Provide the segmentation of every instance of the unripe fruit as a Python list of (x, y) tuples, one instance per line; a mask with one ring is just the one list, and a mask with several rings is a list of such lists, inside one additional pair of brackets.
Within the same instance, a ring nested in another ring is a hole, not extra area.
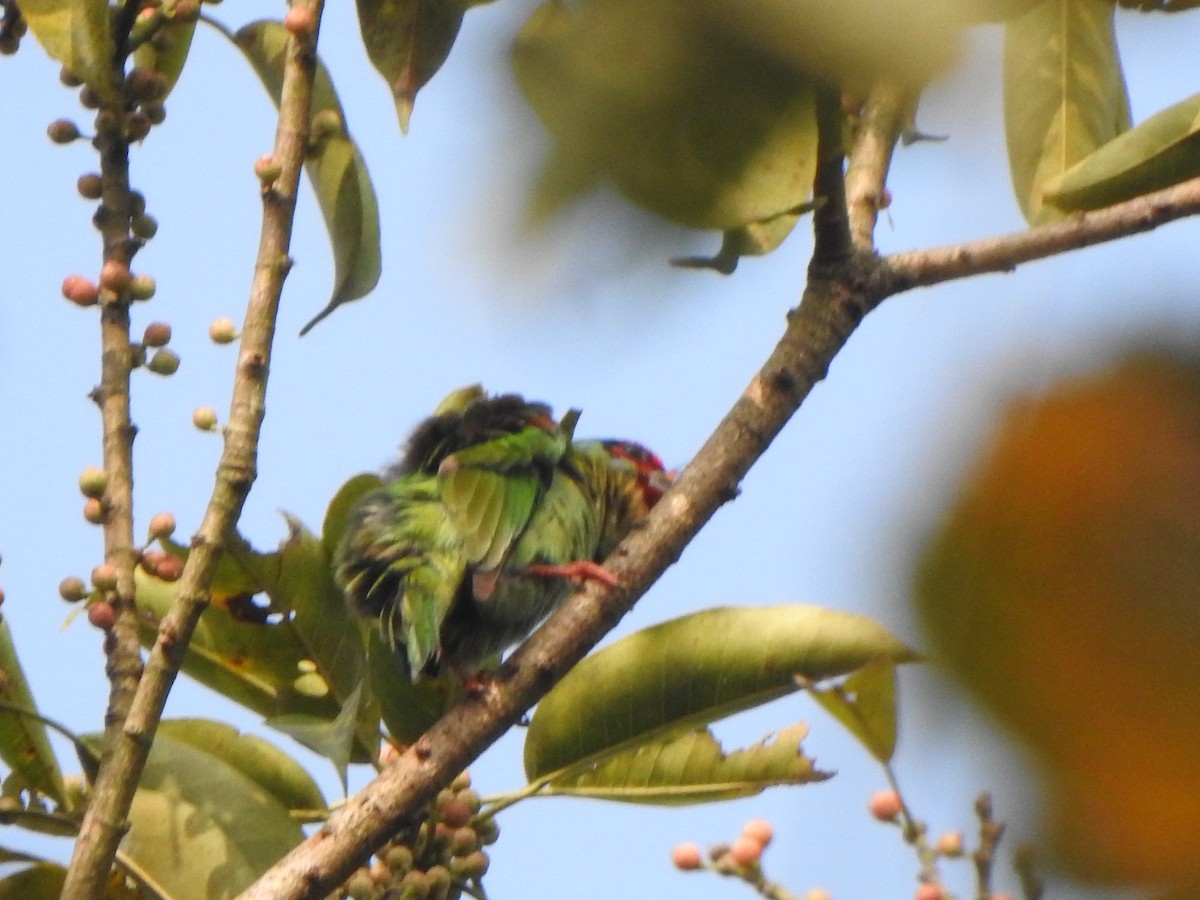
[(439, 812), (441, 820), (450, 826), (456, 828), (467, 825), (471, 820), (473, 813), (469, 805), (457, 796), (451, 795), (450, 799), (441, 804)]
[(95, 525), (100, 525), (104, 523), (106, 510), (102, 501), (94, 498), (89, 498), (85, 503), (83, 509), (83, 518), (89, 523)]
[(97, 200), (101, 198), (103, 186), (101, 176), (95, 173), (87, 173), (78, 177), (77, 184), (77, 191), (84, 199)]
[(490, 865), (490, 859), (484, 851), (476, 851), (464, 857), (453, 859), (452, 866), (455, 874), (464, 879), (480, 879), (487, 871)]
[(180, 359), (178, 355), (167, 349), (158, 349), (146, 364), (147, 369), (156, 374), (166, 376), (172, 375), (179, 369)]
[(471, 787), (471, 777), (468, 771), (463, 771), (455, 777), (449, 786), (450, 791), (461, 792)]
[(703, 858), (700, 850), (694, 843), (684, 843), (676, 846), (672, 851), (672, 863), (679, 869), (683, 871), (691, 871), (701, 869), (703, 865)]
[(449, 844), (449, 852), (454, 856), (464, 856), (480, 848), (476, 830), (469, 826), (463, 826), (454, 831)]
[(429, 883), (425, 873), (418, 870), (410, 870), (401, 881), (399, 892), (400, 900), (423, 900), (428, 896), (429, 888)]
[(453, 880), (450, 870), (439, 864), (429, 868), (426, 873), (429, 883), (429, 894), (430, 900), (445, 900)]
[(171, 326), (166, 322), (156, 321), (149, 324), (145, 329), (143, 335), (142, 342), (145, 346), (153, 348), (160, 348), (168, 344), (172, 336), (172, 331)]
[(194, 22), (198, 20), (200, 15), (200, 3), (196, 0), (176, 0), (172, 19), (185, 22)]
[(484, 846), (488, 846), (495, 843), (499, 839), (500, 829), (493, 817), (487, 817), (479, 820), (474, 825), (480, 844)]
[(116, 588), (118, 576), (117, 569), (113, 564), (105, 562), (96, 566), (91, 573), (92, 584), (99, 590), (112, 590)]
[(136, 217), (145, 214), (146, 203), (144, 195), (140, 192), (132, 189), (129, 193), (129, 203), (131, 216)]
[(747, 822), (742, 831), (743, 836), (755, 840), (764, 848), (770, 844), (773, 838), (773, 827), (767, 820), (761, 819), (757, 819)]
[(362, 869), (353, 874), (346, 884), (346, 892), (351, 900), (372, 900), (376, 894), (374, 884), (369, 874)]
[(47, 129), (47, 133), (52, 142), (62, 145), (68, 144), (76, 140), (81, 136), (78, 128), (74, 122), (66, 119), (59, 119), (52, 122)]
[(100, 275), (99, 282), (101, 288), (105, 288), (118, 294), (122, 294), (128, 289), (132, 276), (127, 265), (119, 260), (110, 259), (104, 262)]
[(178, 557), (168, 554), (164, 554), (163, 558), (159, 560), (156, 567), (155, 576), (161, 580), (167, 582), (175, 582), (180, 578), (183, 572), (184, 565), (184, 561)]
[(384, 862), (388, 869), (395, 874), (402, 875), (412, 869), (413, 863), (413, 852), (409, 847), (402, 845), (396, 845), (388, 848), (384, 858)]
[(150, 539), (154, 539), (169, 538), (174, 532), (176, 528), (176, 522), (175, 517), (170, 513), (165, 512), (154, 515), (151, 519), (148, 526), (148, 532)]
[(143, 103), (142, 107), (142, 111), (145, 115), (152, 125), (160, 125), (165, 121), (166, 115), (166, 111), (165, 106), (162, 100), (154, 100)]
[(206, 406), (197, 408), (193, 413), (192, 418), (193, 423), (196, 428), (203, 431), (210, 431), (215, 429), (218, 421), (215, 409)]
[(101, 498), (108, 484), (108, 475), (104, 470), (94, 466), (88, 466), (81, 472), (78, 483), (82, 494), (86, 497), (93, 498)]
[(140, 274), (132, 277), (129, 288), (130, 298), (134, 301), (145, 301), (151, 299), (154, 295), (156, 291), (156, 285), (155, 281), (151, 276), (144, 274)]
[(729, 857), (737, 865), (743, 867), (756, 864), (761, 860), (763, 845), (754, 839), (743, 835), (734, 840), (730, 848)]
[(258, 158), (254, 165), (254, 171), (255, 175), (265, 187), (272, 184), (279, 178), (282, 173), (282, 167), (271, 154), (267, 154)]
[(62, 294), (67, 299), (81, 307), (94, 306), (99, 300), (99, 290), (97, 285), (82, 275), (73, 274), (64, 279), (62, 286)]
[(344, 126), (341, 116), (336, 110), (327, 108), (316, 113), (311, 122), (311, 137), (315, 142), (342, 132)]
[(305, 40), (310, 39), (315, 30), (316, 20), (312, 11), (305, 7), (292, 5), (285, 16), (284, 25), (288, 32), (299, 39)]
[(915, 894), (915, 900), (942, 900), (945, 896), (944, 890), (939, 885), (928, 883), (923, 883), (919, 885)]
[(65, 66), (60, 69), (59, 76), (60, 83), (67, 87), (72, 88), (81, 86), (84, 82)]
[(131, 221), (131, 230), (134, 235), (144, 240), (149, 240), (153, 238), (157, 232), (158, 224), (156, 220), (152, 217), (143, 213), (134, 217)]
[(84, 599), (87, 595), (87, 590), (86, 586), (82, 580), (73, 576), (65, 578), (60, 582), (59, 589), (60, 596), (64, 601), (72, 603), (78, 602)]
[(145, 139), (152, 127), (152, 123), (147, 115), (141, 111), (137, 111), (127, 115), (125, 123), (125, 130), (127, 137), (130, 142), (139, 142)]
[(480, 811), (482, 804), (482, 799), (479, 793), (471, 789), (458, 792), (458, 799), (467, 805), (473, 815)]
[(832, 900), (831, 894), (826, 890), (822, 888), (811, 888), (806, 894), (804, 900)]
[(902, 804), (899, 796), (894, 790), (884, 790), (875, 793), (871, 798), (869, 808), (872, 816), (883, 822), (890, 822), (895, 820), (902, 810)]
[(112, 628), (115, 622), (115, 611), (111, 604), (105, 601), (99, 601), (88, 606), (87, 611), (88, 622), (95, 627), (106, 631)]
[(152, 101), (160, 98), (165, 94), (167, 85), (165, 77), (160, 73), (152, 69), (138, 66), (127, 75), (125, 83), (127, 95), (136, 102)]
[(232, 320), (225, 318), (219, 318), (210, 323), (209, 334), (210, 339), (215, 343), (220, 344), (227, 344), (232, 342), (237, 339), (238, 335), (236, 328)]
[(119, 134), (122, 128), (123, 118), (116, 111), (106, 108), (98, 111), (94, 120), (97, 135), (104, 136), (114, 136)]
[(960, 857), (963, 853), (963, 835), (959, 832), (950, 832), (940, 836), (935, 846), (935, 851), (940, 855), (945, 857), (954, 858)]
[(88, 109), (99, 109), (100, 105), (100, 100), (99, 96), (90, 86), (84, 85), (79, 92), (79, 100), (82, 106)]

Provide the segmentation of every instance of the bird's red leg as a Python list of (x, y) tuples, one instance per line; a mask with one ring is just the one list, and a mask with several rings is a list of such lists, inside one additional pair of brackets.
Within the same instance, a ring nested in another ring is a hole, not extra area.
[(532, 564), (525, 568), (526, 573), (537, 576), (546, 577), (564, 578), (581, 581), (593, 580), (608, 586), (615, 586), (619, 583), (616, 577), (601, 565), (591, 561), (584, 560), (561, 564)]

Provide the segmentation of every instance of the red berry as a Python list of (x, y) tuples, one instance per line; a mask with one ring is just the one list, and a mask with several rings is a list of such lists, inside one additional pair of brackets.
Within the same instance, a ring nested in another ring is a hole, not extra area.
[(915, 894), (915, 900), (942, 900), (945, 896), (944, 891), (940, 885), (928, 883), (923, 883), (919, 885)]
[(96, 284), (83, 276), (74, 273), (63, 280), (62, 287), (62, 293), (64, 297), (79, 306), (84, 307), (95, 305), (99, 298), (99, 290)]
[(172, 330), (170, 325), (164, 322), (158, 322), (156, 321), (149, 324), (144, 331), (142, 341), (145, 346), (155, 348), (159, 348), (164, 346), (169, 343), (172, 335)]
[(87, 615), (89, 623), (96, 627), (106, 631), (112, 628), (115, 622), (115, 611), (112, 605), (105, 601), (99, 601), (88, 606)]

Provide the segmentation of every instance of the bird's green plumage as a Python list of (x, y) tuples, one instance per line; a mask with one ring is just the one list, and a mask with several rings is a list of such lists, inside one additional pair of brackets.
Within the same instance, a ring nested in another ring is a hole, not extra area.
[(577, 413), (572, 411), (556, 426), (544, 405), (526, 402), (512, 395), (487, 399), (479, 388), (460, 389), (442, 402), (438, 413), (416, 428), (402, 464), (391, 472), (389, 483), (361, 499), (352, 512), (335, 557), (335, 575), (355, 610), (378, 620), (386, 638), (404, 656), (414, 680), (444, 660), (467, 672), (522, 638), (571, 592), (567, 579), (530, 574), (527, 567), (601, 560), (649, 507), (636, 465), (612, 450), (616, 443), (570, 441)]

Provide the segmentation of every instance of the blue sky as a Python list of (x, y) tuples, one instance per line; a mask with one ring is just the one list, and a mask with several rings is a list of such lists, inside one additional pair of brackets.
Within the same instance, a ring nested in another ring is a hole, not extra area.
[[(523, 195), (545, 145), (534, 118), (519, 102), (506, 66), (507, 43), (530, 6), (503, 3), (472, 10), (448, 64), (419, 97), (408, 137), (401, 137), (386, 87), (364, 60), (351, 10), (330, 3), (320, 43), (381, 202), (385, 273), (375, 294), (336, 313), (301, 341), (295, 333), (326, 302), (332, 278), (324, 227), (309, 195), (301, 202), (271, 381), (259, 475), (241, 529), (257, 545), (270, 548), (285, 534), (280, 509), (316, 528), (336, 487), (356, 472), (386, 465), (409, 429), (452, 387), (475, 381), (584, 410), (579, 434), (640, 439), (675, 466), (686, 463), (771, 349), (800, 290), (811, 243), (804, 225), (772, 257), (746, 261), (732, 278), (668, 268), (667, 257), (715, 250), (718, 238), (665, 227), (609, 195), (596, 196), (539, 237), (520, 228)], [(922, 639), (907, 610), (907, 575), (915, 552), (998, 408), (1015, 391), (1038, 390), (1056, 375), (1084, 370), (1137, 334), (1197, 335), (1198, 224), (1192, 220), (1123, 243), (892, 299), (868, 318), (783, 435), (677, 564), (621, 624), (618, 635), (703, 606), (803, 601), (871, 614), (916, 644)], [(17, 57), (0, 59), (5, 174), (0, 238), (0, 432), (8, 437), (0, 479), (0, 575), (7, 617), (43, 710), (81, 731), (99, 730), (106, 693), (99, 634), (80, 620), (65, 629), (56, 586), (65, 574), (86, 575), (101, 558), (101, 534), (81, 519), (76, 475), (99, 460), (99, 418), (86, 395), (98, 379), (97, 317), (60, 299), (63, 276), (98, 271), (99, 241), (73, 183), (97, 164), (87, 143), (55, 148), (44, 129), (56, 117), (87, 118), (31, 38)], [(155, 318), (170, 322), (183, 367), (170, 379), (135, 373), (138, 531), (161, 509), (175, 513), (183, 536), (195, 528), (207, 499), (221, 442), (191, 427), (192, 408), (213, 404), (224, 420), (235, 350), (208, 342), (207, 323), (221, 314), (240, 320), (257, 241), (259, 202), (251, 165), (272, 144), (273, 109), (247, 65), (218, 35), (202, 29), (163, 126), (133, 153), (133, 180), (161, 228), (134, 265), (158, 279), (158, 298), (135, 309), (136, 331)], [(736, 896), (746, 889), (711, 876), (678, 874), (668, 864), (673, 843), (732, 839), (747, 819), (765, 816), (777, 825), (767, 873), (800, 892), (819, 884), (837, 896), (910, 896), (916, 864), (896, 833), (868, 819), (865, 803), (883, 776), (812, 702), (795, 696), (716, 728), (730, 748), (800, 719), (813, 723), (807, 749), (839, 777), (825, 784), (707, 807), (665, 810), (554, 800), (531, 801), (505, 813), (487, 882), (492, 897)], [(884, 253), (954, 242), (1022, 228), (1007, 182), (999, 86), (999, 31), (976, 33), (959, 68), (929, 90), (918, 118), (923, 129), (951, 139), (899, 151), (877, 241)], [(902, 678), (901, 783), (933, 833), (971, 826), (970, 805), (979, 789), (995, 788), (999, 816), (1030, 821), (1035, 799), (1003, 784), (1019, 766), (1015, 755), (931, 674), (913, 671)], [(1119, 32), (1137, 120), (1194, 90), (1200, 18), (1120, 15)], [(208, 692), (181, 680), (167, 714), (225, 717), (310, 761), (288, 741)], [(519, 732), (492, 749), (472, 770), (485, 794), (521, 784)], [(245, 0), (213, 9), (230, 26), (283, 11), (278, 4)], [(329, 796), (337, 797), (336, 779), (321, 762), (311, 762)], [(947, 871), (960, 894), (971, 890), (965, 864)]]

